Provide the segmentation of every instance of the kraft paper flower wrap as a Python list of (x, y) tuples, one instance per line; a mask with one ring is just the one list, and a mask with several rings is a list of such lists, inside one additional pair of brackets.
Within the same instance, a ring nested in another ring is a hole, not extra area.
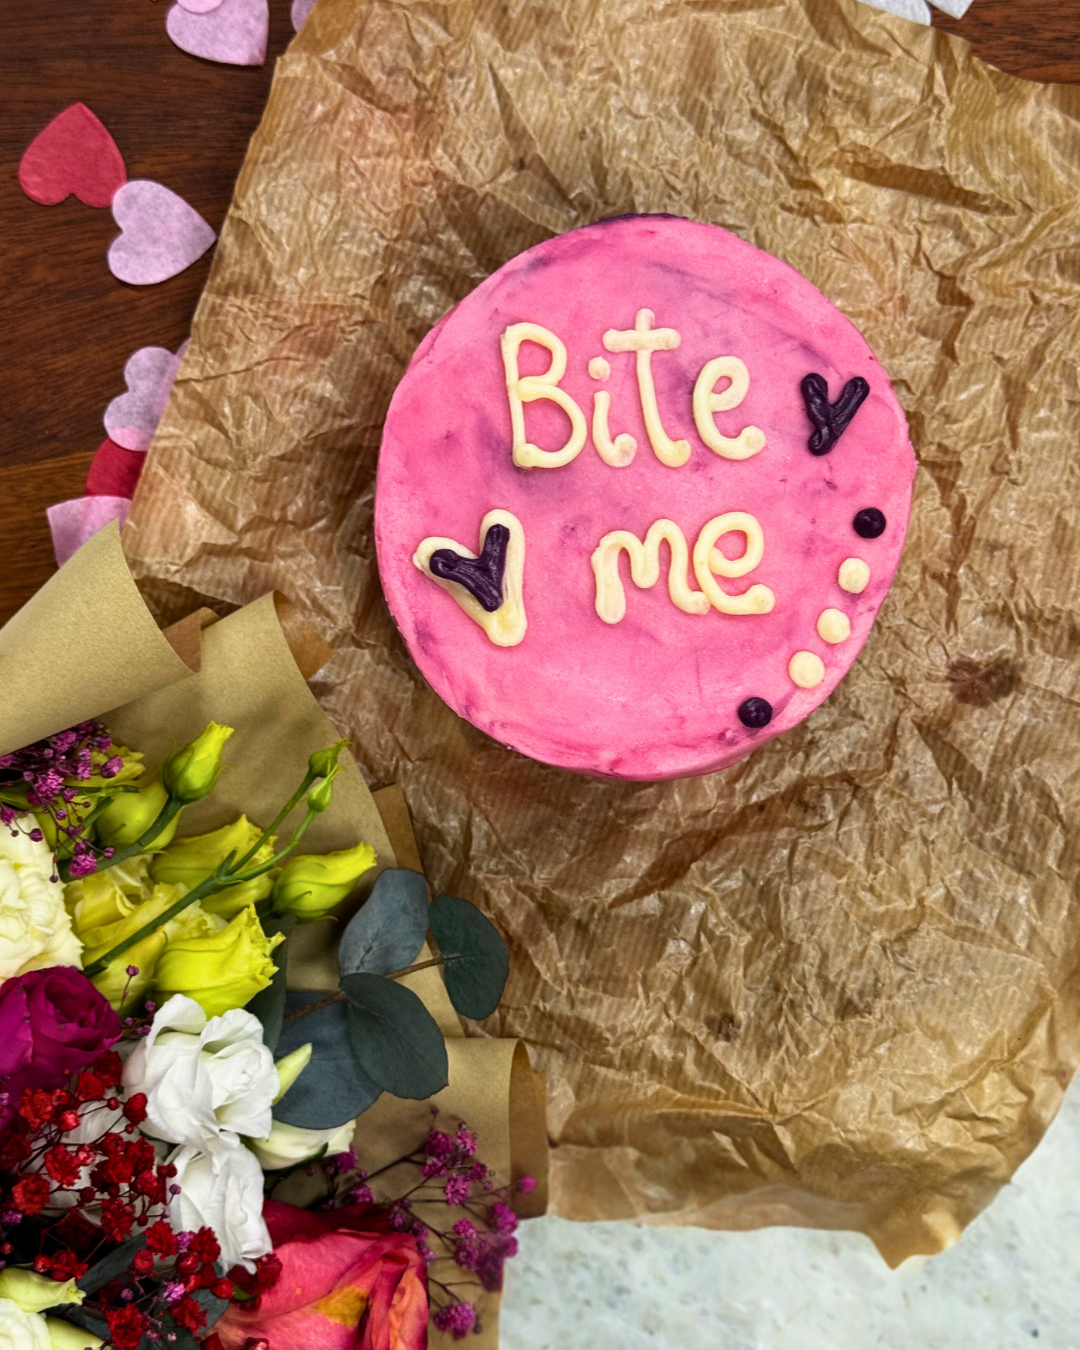
[[(237, 606), (275, 586), (309, 609), (335, 654), (317, 680), (324, 706), (354, 739), (369, 779), (406, 788), (427, 870), (439, 888), (466, 890), (494, 916), (512, 945), (511, 983), (491, 1035), (523, 1037), (549, 1076), (553, 1210), (580, 1219), (623, 1217), (727, 1227), (798, 1223), (866, 1231), (891, 1262), (949, 1244), (1038, 1142), (1080, 1057), (1080, 923), (1077, 918), (1080, 710), (1074, 606), (1080, 562), (1077, 484), (1080, 186), (1080, 93), (1010, 80), (973, 60), (964, 44), (844, 0), (635, 0), (430, 4), (412, 0), (321, 0), (279, 67), (267, 110), (243, 171), (179, 380), (157, 436), (123, 541), (136, 575), (164, 620), (204, 601)], [(372, 539), (373, 484), (381, 423), (395, 383), (430, 325), (508, 257), (560, 230), (625, 211), (670, 211), (722, 225), (800, 268), (863, 329), (896, 384), (922, 462), (902, 570), (865, 651), (837, 693), (806, 722), (723, 775), (651, 786), (587, 780), (520, 759), (456, 719), (423, 684), (394, 630), (379, 591)]]
[[(164, 634), (159, 631), (130, 575), (115, 524), (92, 538), (0, 632), (0, 676), (5, 688), (0, 755), (88, 716), (99, 716), (113, 736), (144, 751), (147, 764), (156, 764), (214, 720), (235, 729), (235, 736), (212, 794), (184, 809), (184, 838), (234, 822), (240, 810), (269, 821), (280, 806), (281, 786), (302, 775), (309, 756), (338, 737), (306, 683), (329, 651), (292, 605), (271, 593), (220, 621), (208, 610), (196, 611)], [(438, 1105), (443, 1122), (467, 1121), (484, 1143), (485, 1157), (499, 1186), (532, 1174), (540, 1183), (516, 1203), (521, 1214), (542, 1213), (545, 1205), (544, 1087), (518, 1040), (467, 1038), (438, 971), (429, 967), (401, 979), (424, 1002), (446, 1041), (449, 1085), (428, 1102), (382, 1096), (359, 1117), (353, 1143), (372, 1174), (420, 1145), (431, 1126), (430, 1104)], [(348, 753), (342, 754), (330, 804), (312, 820), (303, 846), (321, 854), (352, 847), (360, 836), (373, 847), (378, 865), (364, 877), (363, 896), (387, 866), (421, 871), (405, 799), (396, 786), (372, 795)], [(336, 949), (346, 911), (335, 918), (298, 926), (289, 942), (288, 983), (293, 989), (336, 991), (339, 979)], [(57, 1056), (47, 1003), (53, 985), (69, 973), (62, 969), (34, 973), (9, 982), (15, 998), (24, 984), (38, 1016), (30, 1068), (13, 1082), (33, 1086), (35, 1071)], [(476, 1290), (483, 1331), (472, 1341), (481, 1350), (494, 1350), (498, 1343), (498, 1295)], [(79, 1064), (80, 1036), (96, 1042), (101, 1009), (91, 1009), (66, 1028), (67, 1060)], [(373, 1199), (385, 1203), (416, 1181), (407, 1163), (372, 1178)], [(323, 1195), (321, 1178), (304, 1179), (293, 1198), (302, 1205)], [(451, 1338), (431, 1329), (430, 1345), (451, 1344)], [(170, 857), (174, 868), (184, 861), (181, 849)], [(125, 702), (108, 711), (118, 693)]]

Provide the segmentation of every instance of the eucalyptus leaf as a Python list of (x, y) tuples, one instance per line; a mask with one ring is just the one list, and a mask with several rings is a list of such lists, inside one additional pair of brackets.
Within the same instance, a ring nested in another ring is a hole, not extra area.
[(398, 1097), (423, 1100), (440, 1091), (448, 1082), (448, 1065), (445, 1041), (436, 1023), (417, 995), (403, 985), (374, 974), (356, 973), (341, 977), (341, 987), (347, 998), (347, 1018), (350, 1040), (356, 1058), (370, 1078)]
[(246, 1005), (246, 1010), (256, 1016), (262, 1024), (264, 1042), (271, 1052), (275, 1052), (280, 1038), (285, 1008), (288, 937), (297, 921), (292, 913), (275, 920), (263, 922), (263, 927), (268, 939), (282, 932), (287, 940), (277, 946), (273, 954), (273, 959), (277, 969), (269, 985), (257, 993)]
[[(201, 1288), (193, 1294), (194, 1299), (202, 1306), (207, 1315), (207, 1321), (204, 1328), (200, 1332), (200, 1336), (209, 1331), (223, 1315), (229, 1304), (229, 1300), (218, 1297), (209, 1288)], [(219, 1263), (215, 1263), (219, 1275), (223, 1273)]]
[(87, 1294), (94, 1293), (110, 1280), (124, 1272), (128, 1269), (135, 1254), (146, 1245), (146, 1234), (138, 1234), (125, 1241), (89, 1268), (77, 1282), (77, 1287)]
[(480, 1020), (494, 1012), (501, 998), (509, 973), (509, 958), (506, 946), (497, 929), (476, 906), (460, 898), (444, 894), (437, 897), (429, 907), (429, 921), (444, 962), (444, 978), (448, 994), (456, 1010), (467, 1017)]
[[(345, 1003), (338, 1002), (284, 1024), (276, 1051), (279, 1058), (308, 1042), (312, 1043), (312, 1060), (282, 1099), (273, 1108), (274, 1117), (288, 1124), (309, 1129), (331, 1129), (354, 1119), (370, 1107), (381, 1094), (382, 1088), (363, 1071), (350, 1046)], [(286, 993), (285, 1010), (287, 1014), (326, 998), (326, 991), (290, 991)]]
[(420, 874), (405, 869), (388, 869), (379, 874), (369, 898), (348, 925), (341, 939), (338, 956), (341, 974), (368, 973), (384, 976), (412, 965), (423, 945), (428, 927), (428, 903), (426, 883)]

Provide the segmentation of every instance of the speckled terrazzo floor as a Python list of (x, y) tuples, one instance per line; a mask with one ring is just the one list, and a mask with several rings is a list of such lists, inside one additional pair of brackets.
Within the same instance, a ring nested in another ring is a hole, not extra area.
[(1043, 1350), (1077, 1350), (1080, 1345), (1080, 1088), (1076, 1084), (1043, 1142), (1007, 1189), (969, 1228), (955, 1247), (934, 1259), (915, 1259), (890, 1272), (867, 1239), (854, 1235), (779, 1228), (744, 1234), (648, 1228), (622, 1223), (584, 1225), (548, 1218), (524, 1224), (521, 1256), (508, 1266), (501, 1335), (501, 1350), (1010, 1350), (1031, 1345)]

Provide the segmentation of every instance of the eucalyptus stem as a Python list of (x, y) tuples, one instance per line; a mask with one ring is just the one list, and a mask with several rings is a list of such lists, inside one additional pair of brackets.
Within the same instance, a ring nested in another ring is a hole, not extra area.
[[(97, 872), (103, 871), (145, 853), (154, 840), (160, 835), (184, 807), (185, 803), (176, 798), (170, 797), (154, 822), (139, 838), (125, 848), (116, 850), (110, 858), (102, 857), (98, 859)], [(70, 860), (59, 867), (59, 875), (65, 883), (71, 881)]]
[(237, 866), (243, 868), (255, 855), (265, 842), (277, 829), (283, 821), (298, 804), (318, 776), (313, 773), (309, 769), (298, 789), (286, 803), (272, 822), (246, 854), (239, 861)]
[[(340, 990), (314, 1003), (307, 1005), (288, 1014), (283, 1019), (283, 1024), (339, 1002), (345, 1001), (346, 997), (345, 993)], [(437, 957), (416, 963), (397, 971), (389, 973), (385, 978), (390, 979), (399, 979), (418, 971), (443, 965), (445, 960), (441, 957)]]

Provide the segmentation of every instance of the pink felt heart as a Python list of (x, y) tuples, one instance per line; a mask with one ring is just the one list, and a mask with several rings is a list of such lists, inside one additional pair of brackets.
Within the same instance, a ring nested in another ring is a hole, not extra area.
[(309, 14), (314, 7), (315, 0), (292, 0), (291, 13), (291, 20), (294, 30), (298, 32)]
[(181, 7), (191, 13), (198, 14), (208, 13), (220, 7), (224, 0), (177, 0)]
[(59, 503), (48, 508), (47, 513), (57, 565), (62, 566), (93, 535), (113, 520), (118, 520), (122, 529), (126, 521), (131, 503), (127, 498), (107, 496), (88, 496)]
[(96, 452), (88, 473), (86, 488), (86, 496), (109, 496), (129, 499), (133, 497), (147, 453), (127, 450), (107, 437)]
[(175, 354), (161, 347), (145, 347), (135, 352), (125, 365), (124, 378), (128, 392), (112, 399), (104, 415), (104, 426), (111, 440), (128, 452), (144, 451), (148, 449), (163, 412), (188, 343), (184, 342)]
[(58, 204), (72, 193), (88, 207), (107, 207), (126, 180), (126, 168), (119, 150), (109, 132), (89, 108), (78, 101), (62, 111), (35, 137), (21, 157), (18, 174), (20, 186), (33, 201), (48, 205)]
[(167, 34), (176, 45), (190, 54), (215, 62), (245, 66), (261, 66), (265, 61), (269, 29), (269, 13), (268, 0), (224, 0), (209, 12), (196, 12), (178, 3), (169, 10), (166, 20)]
[(112, 243), (108, 252), (108, 265), (116, 278), (134, 285), (155, 284), (177, 275), (197, 260), (214, 243), (216, 236), (209, 224), (183, 199), (160, 184), (147, 180), (135, 180), (125, 184), (116, 194), (112, 203), (113, 215), (122, 232)]

